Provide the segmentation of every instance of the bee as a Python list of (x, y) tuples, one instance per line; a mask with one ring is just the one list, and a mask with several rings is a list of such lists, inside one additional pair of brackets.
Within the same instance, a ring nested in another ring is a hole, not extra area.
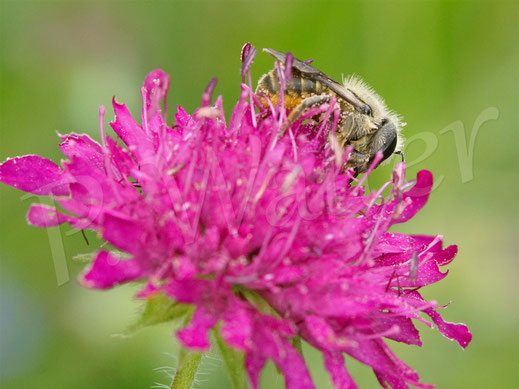
[[(340, 112), (336, 133), (339, 142), (342, 147), (352, 146), (353, 148), (345, 168), (353, 168), (356, 174), (366, 172), (379, 150), (383, 153), (382, 161), (387, 159), (394, 153), (402, 155), (402, 140), (399, 134), (403, 125), (398, 115), (388, 109), (383, 100), (373, 89), (356, 76), (351, 76), (345, 79), (342, 85), (307, 63), (293, 57), (292, 68), (292, 77), (287, 83), (284, 98), (285, 108), (290, 112), (282, 132), (292, 124), (307, 108), (327, 103), (335, 96)], [(280, 86), (276, 70), (274, 69), (261, 77), (255, 93), (267, 97), (275, 104), (279, 97), (279, 90)], [(272, 49), (263, 49), (283, 64), (286, 64), (286, 54)]]

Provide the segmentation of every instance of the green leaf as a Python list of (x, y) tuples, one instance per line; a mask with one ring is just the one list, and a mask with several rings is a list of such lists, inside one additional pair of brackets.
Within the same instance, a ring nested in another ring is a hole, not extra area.
[(133, 332), (146, 327), (190, 316), (194, 308), (189, 305), (179, 303), (166, 296), (163, 294), (157, 294), (147, 300), (142, 314), (138, 321), (129, 327), (128, 332)]
[(233, 293), (244, 298), (256, 307), (261, 313), (275, 317), (279, 317), (279, 314), (256, 292), (252, 290), (243, 287), (239, 285), (233, 285)]
[(231, 380), (233, 389), (242, 389), (245, 383), (245, 358), (244, 353), (236, 350), (228, 346), (221, 336), (219, 331), (220, 325), (216, 325), (212, 330), (217, 345), (223, 358), (224, 364)]
[(303, 356), (302, 343), (301, 337), (298, 335), (297, 335), (292, 338), (291, 342), (294, 347), (299, 353), (302, 357)]

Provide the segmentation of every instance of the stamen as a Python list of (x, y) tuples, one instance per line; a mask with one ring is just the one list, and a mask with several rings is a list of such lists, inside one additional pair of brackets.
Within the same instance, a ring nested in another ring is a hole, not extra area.
[(323, 119), (322, 118), (321, 123), (318, 130), (317, 137), (319, 137), (327, 124), (332, 112), (334, 109), (336, 101), (336, 97), (332, 97), (329, 103), (328, 109), (325, 111), (325, 115)]
[(271, 265), (272, 268), (277, 266), (282, 261), (289, 251), (294, 241), (300, 225), (301, 218), (296, 212), (296, 220), (295, 220), (291, 230), (285, 242), (285, 246), (284, 246), (282, 251), (276, 261), (274, 261)]
[(255, 115), (254, 104), (254, 94), (252, 90), (252, 80), (251, 73), (250, 69), (257, 52), (256, 48), (252, 46), (248, 41), (243, 47), (241, 54), (242, 64), (241, 71), (242, 83), (245, 83), (245, 79), (246, 75), (248, 76), (249, 96), (249, 101), (251, 114), (251, 118), (254, 128), (258, 127)]
[[(374, 241), (374, 239), (377, 233), (384, 218), (383, 215), (385, 214), (385, 210), (387, 206), (386, 202), (382, 207), (378, 218), (372, 231), (365, 244), (364, 250), (360, 258), (357, 262), (357, 264), (362, 264), (366, 258), (368, 258), (372, 247), (371, 247)], [(357, 187), (353, 189), (355, 190)], [(391, 222), (391, 220), (388, 221)]]
[(142, 112), (142, 125), (145, 131), (146, 135), (150, 135), (148, 126), (147, 109), (147, 91), (145, 87), (142, 87), (141, 89), (142, 101), (143, 105)]
[(250, 73), (250, 68), (257, 53), (257, 52), (256, 48), (251, 45), (251, 43), (247, 42), (242, 48), (241, 55), (241, 59), (242, 63), (241, 70), (242, 84), (243, 82), (244, 84), (246, 75)]
[(275, 60), (275, 67), (278, 79), (279, 85), (279, 89), (277, 106), (279, 113), (279, 119), (278, 123), (281, 128), (283, 123), (287, 120), (286, 116), (286, 112), (284, 102), (284, 97), (286, 88), (286, 84), (285, 75), (280, 62)]
[[(344, 157), (343, 156), (344, 152), (337, 139), (337, 138), (333, 132), (330, 136), (330, 142), (331, 150), (332, 150), (334, 154), (331, 158), (331, 159), (335, 160), (335, 168), (339, 170), (342, 167), (342, 161)], [(341, 172), (339, 171), (335, 173), (338, 174)]]
[(399, 333), (400, 333), (400, 328), (399, 326), (395, 324), (388, 329), (384, 331), (380, 331), (380, 332), (364, 336), (360, 335), (357, 337), (362, 338), (367, 340), (371, 339), (375, 339), (383, 337), (387, 337), (390, 335), (395, 335)]
[(419, 264), (419, 258), (417, 252), (413, 252), (412, 255), (409, 266), (409, 279), (411, 283), (415, 283), (417, 275)]
[(195, 168), (198, 161), (198, 154), (196, 151), (193, 153), (193, 157), (191, 163), (190, 163), (185, 182), (184, 190), (183, 195), (184, 198), (187, 198), (187, 195), (191, 187), (191, 182), (193, 178)]
[[(165, 123), (167, 123), (167, 93), (165, 93), (163, 99), (163, 118)], [(169, 86), (169, 77), (168, 79), (168, 88)]]
[(105, 108), (102, 104), (99, 108), (99, 124), (101, 140), (103, 148), (104, 149), (106, 150), (106, 142), (104, 128), (104, 124)]
[(443, 240), (443, 235), (439, 234), (435, 236), (435, 237), (427, 247), (425, 250), (420, 253), (420, 255), (422, 255), (426, 253), (435, 245)]
[(251, 74), (249, 69), (248, 75), (249, 91), (250, 89), (249, 98), (250, 110), (252, 123), (254, 128), (257, 128), (257, 124), (255, 112), (254, 101), (254, 94), (252, 91), (252, 87)]
[(210, 172), (208, 168), (204, 173), (204, 177), (202, 182), (202, 186), (197, 203), (197, 207), (195, 213), (195, 217), (192, 226), (193, 226), (192, 231), (193, 235), (192, 238), (194, 243), (196, 237), (199, 232), (199, 222), (202, 210), (205, 200), (206, 194), (208, 190), (208, 187)]
[(202, 96), (201, 107), (206, 107), (210, 105), (211, 97), (212, 93), (217, 82), (217, 78), (212, 78)]
[(389, 290), (393, 279), (394, 279), (396, 272), (396, 267), (393, 271), (392, 275), (390, 277), (386, 286), (385, 290), (386, 294)]
[(285, 75), (286, 81), (290, 81), (292, 78), (292, 68), (294, 57), (292, 53), (288, 52), (286, 55), (285, 64)]
[(225, 127), (226, 128), (227, 128), (226, 119), (224, 113), (222, 97), (223, 96), (219, 95), (216, 100), (215, 103), (215, 105), (220, 113), (219, 119), (221, 120)]
[(377, 199), (382, 198), (381, 194), (388, 186), (392, 184), (392, 182), (390, 181), (388, 181), (376, 192), (373, 198), (368, 204), (366, 208), (366, 210), (370, 209), (373, 205)]

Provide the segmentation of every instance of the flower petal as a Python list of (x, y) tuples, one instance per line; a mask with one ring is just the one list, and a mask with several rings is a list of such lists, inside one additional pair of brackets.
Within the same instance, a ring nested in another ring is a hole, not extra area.
[[(466, 348), (472, 339), (472, 335), (465, 324), (454, 323), (446, 322), (434, 307), (429, 306), (422, 309), (421, 310), (429, 316), (438, 327), (439, 330), (446, 338), (457, 341), (462, 348)], [(409, 303), (419, 306), (424, 304), (425, 300), (416, 290), (408, 294), (409, 298)]]
[(222, 336), (228, 344), (235, 348), (242, 350), (246, 350), (250, 345), (250, 341), (253, 324), (253, 320), (249, 311), (235, 302), (225, 313), (223, 317), (223, 324), (220, 330)]
[(407, 221), (413, 217), (426, 203), (432, 188), (433, 182), (432, 172), (425, 170), (421, 170), (417, 175), (416, 184), (408, 191), (403, 193), (403, 202), (408, 204), (403, 209), (399, 215), (395, 215), (393, 222), (396, 223), (402, 223)]
[(75, 157), (88, 161), (91, 168), (100, 169), (104, 169), (103, 154), (101, 146), (87, 135), (85, 134), (78, 134), (73, 133), (60, 136), (63, 142), (60, 144), (60, 148), (67, 158), (71, 159)]
[(99, 289), (106, 289), (111, 288), (119, 284), (145, 277), (150, 274), (142, 269), (137, 260), (134, 259), (126, 260), (116, 257), (106, 251), (101, 251), (94, 260), (92, 265), (80, 279), (80, 283), (85, 287)]
[(129, 253), (138, 254), (145, 250), (146, 244), (147, 232), (142, 223), (111, 213), (104, 213), (102, 226), (103, 230), (102, 234), (103, 238), (118, 248)]
[(124, 104), (117, 103), (114, 97), (113, 102), (113, 106), (115, 114), (115, 121), (110, 123), (115, 132), (118, 134), (126, 145), (131, 154), (135, 156), (140, 163), (140, 165), (151, 166), (156, 159), (155, 156), (155, 149), (150, 135), (147, 135), (138, 123), (133, 118)]
[(199, 306), (196, 310), (188, 326), (177, 332), (177, 335), (184, 345), (188, 347), (200, 350), (206, 350), (210, 348), (209, 334), (209, 330), (215, 325), (218, 320), (219, 319), (203, 307)]
[(438, 327), (439, 331), (446, 337), (459, 343), (462, 348), (466, 348), (472, 339), (472, 335), (465, 324), (457, 323), (446, 322), (441, 316), (434, 308), (428, 308), (423, 311), (429, 316)]
[(58, 165), (47, 159), (34, 155), (26, 155), (26, 156), (9, 159), (0, 165), (0, 181), (6, 184), (26, 192), (32, 193), (38, 195), (48, 195), (65, 196), (69, 194), (68, 187), (63, 172)]
[(56, 226), (67, 222), (72, 223), (76, 220), (75, 218), (65, 214), (58, 212), (55, 207), (48, 206), (43, 204), (33, 204), (29, 210), (27, 217), (28, 222), (32, 225), (37, 227), (46, 228)]
[(351, 377), (346, 367), (345, 362), (343, 356), (341, 352), (323, 352), (325, 366), (330, 374), (333, 383), (336, 389), (356, 389), (357, 386)]
[(251, 385), (253, 389), (259, 389), (259, 380), (261, 371), (266, 363), (267, 359), (259, 353), (250, 352), (246, 354), (245, 365), (249, 378)]

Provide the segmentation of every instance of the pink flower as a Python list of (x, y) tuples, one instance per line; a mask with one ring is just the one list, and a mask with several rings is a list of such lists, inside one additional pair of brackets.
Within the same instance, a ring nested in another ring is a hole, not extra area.
[[(129, 281), (146, 280), (146, 285), (137, 297), (146, 299), (160, 292), (179, 302), (197, 307), (189, 324), (176, 335), (188, 348), (206, 350), (210, 347), (209, 330), (221, 321), (221, 336), (230, 346), (246, 354), (246, 367), (252, 387), (257, 388), (260, 372), (269, 357), (284, 373), (287, 388), (315, 388), (303, 359), (290, 340), (297, 335), (321, 351), (335, 388), (356, 388), (345, 366), (345, 353), (371, 367), (383, 387), (406, 388), (410, 385), (431, 387), (420, 383), (418, 374), (396, 357), (383, 338), (421, 346), (414, 320), (434, 326), (418, 314), (427, 314), (443, 335), (466, 347), (472, 338), (465, 325), (445, 322), (437, 311), (441, 307), (420, 297), (419, 288), (439, 281), (448, 274), (439, 269), (451, 262), (457, 251), (456, 246), (443, 247), (442, 236), (407, 235), (388, 232), (392, 225), (409, 221), (426, 203), (433, 183), (430, 171), (420, 171), (414, 181), (405, 181), (405, 165), (400, 162), (394, 170), (392, 182), (375, 192), (366, 193), (363, 183), (368, 173), (359, 182), (342, 169), (350, 150), (342, 151), (334, 140), (333, 120), (316, 124), (303, 121), (320, 113), (333, 119), (337, 113), (333, 103), (312, 109), (279, 140), (278, 136), (286, 115), (282, 106), (263, 108), (245, 82), (228, 124), (224, 116), (221, 97), (210, 103), (213, 81), (203, 97), (201, 106), (191, 116), (179, 106), (173, 127), (168, 125), (161, 107), (169, 87), (169, 76), (157, 69), (147, 76), (142, 89), (144, 104), (140, 125), (123, 105), (113, 100), (115, 140), (105, 135), (101, 125), (101, 145), (86, 135), (72, 134), (62, 136), (60, 146), (67, 159), (61, 167), (44, 158), (31, 155), (6, 160), (0, 167), (0, 181), (24, 191), (53, 197), (61, 210), (37, 204), (29, 208), (28, 221), (35, 226), (48, 227), (66, 222), (78, 229), (94, 229), (111, 245), (130, 256), (125, 260), (107, 249), (101, 250), (79, 281), (89, 288), (106, 289)], [(245, 50), (242, 74), (245, 79), (254, 53)]]

